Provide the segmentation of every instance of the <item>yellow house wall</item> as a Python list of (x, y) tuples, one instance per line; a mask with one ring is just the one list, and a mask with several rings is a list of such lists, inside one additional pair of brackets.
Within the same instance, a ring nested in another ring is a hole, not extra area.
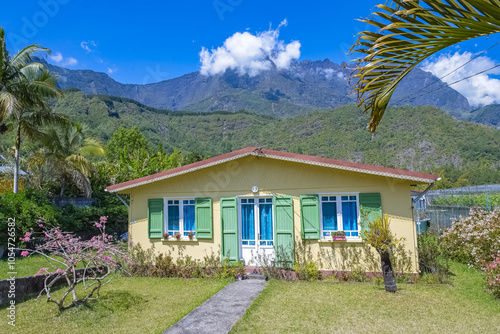
[[(263, 157), (248, 156), (234, 161), (192, 172), (172, 178), (137, 187), (123, 192), (130, 192), (129, 223), (129, 238), (134, 244), (139, 243), (144, 247), (154, 246), (157, 253), (171, 251), (175, 258), (180, 252), (201, 260), (207, 254), (219, 251), (221, 242), (220, 198), (250, 195), (252, 186), (258, 186), (259, 190), (255, 195), (283, 195), (294, 196), (294, 226), (295, 238), (300, 241), (301, 233), (300, 208), (299, 195), (325, 193), (357, 192), (364, 193), (377, 192), (381, 193), (383, 212), (389, 214), (391, 221), (391, 230), (399, 237), (404, 237), (407, 251), (411, 252), (413, 272), (417, 272), (416, 245), (416, 234), (412, 218), (410, 186), (413, 182), (359, 173), (338, 170), (330, 168), (277, 160)], [(213, 239), (206, 239), (195, 241), (163, 241), (159, 239), (149, 239), (148, 234), (147, 211), (148, 199), (163, 197), (211, 197), (213, 201)], [(330, 249), (332, 242), (324, 242), (313, 240), (307, 240), (313, 254)], [(363, 242), (346, 242), (350, 245), (361, 247)], [(340, 270), (342, 268), (331, 268), (324, 264), (322, 269)]]
[[(8, 178), (5, 177), (1, 178), (0, 179), (0, 193), (2, 193), (13, 190), (13, 181), (12, 177)], [(24, 179), (20, 178), (19, 180), (18, 187), (19, 190), (23, 190), (24, 188)]]

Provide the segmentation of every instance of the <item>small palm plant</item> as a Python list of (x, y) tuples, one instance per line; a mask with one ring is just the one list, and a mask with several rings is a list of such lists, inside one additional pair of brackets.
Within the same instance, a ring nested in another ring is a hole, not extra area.
[(390, 222), (387, 214), (380, 216), (368, 224), (368, 229), (363, 231), (362, 234), (363, 240), (375, 248), (380, 255), (383, 277), (386, 291), (391, 292), (396, 292), (397, 288), (390, 258), (390, 255), (393, 249), (401, 239), (396, 238), (389, 229)]

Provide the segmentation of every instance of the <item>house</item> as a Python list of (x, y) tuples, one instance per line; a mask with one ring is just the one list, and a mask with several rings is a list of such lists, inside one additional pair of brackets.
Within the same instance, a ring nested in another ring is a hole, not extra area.
[[(307, 240), (313, 255), (332, 244), (331, 232), (344, 231), (347, 239), (339, 242), (355, 246), (364, 246), (360, 234), (369, 222), (361, 217), (372, 217), (387, 213), (391, 220), (391, 228), (397, 236), (405, 238), (405, 245), (412, 255), (413, 272), (417, 272), (416, 244), (416, 234), (412, 216), (410, 185), (433, 183), (437, 179), (436, 175), (381, 167), (258, 148), (250, 147), (243, 149), (163, 172), (107, 187), (106, 191), (130, 194), (129, 217), (129, 237), (131, 242), (140, 244), (144, 247), (154, 246), (157, 251), (164, 253), (172, 247), (182, 247), (184, 253), (199, 259), (220, 247), (222, 254), (232, 260), (243, 259), (248, 265), (256, 254), (273, 254), (275, 249), (292, 249), (295, 241)], [(170, 235), (181, 233), (181, 240), (163, 239), (162, 235), (167, 231)], [(195, 232), (195, 239), (191, 241), (187, 236), (190, 231)]]
[[(13, 183), (14, 167), (4, 156), (0, 154), (0, 193), (4, 193), (4, 192), (13, 190)], [(24, 189), (24, 184), (25, 180), (28, 175), (26, 172), (20, 169), (19, 172), (19, 186), (18, 184), (19, 190)]]

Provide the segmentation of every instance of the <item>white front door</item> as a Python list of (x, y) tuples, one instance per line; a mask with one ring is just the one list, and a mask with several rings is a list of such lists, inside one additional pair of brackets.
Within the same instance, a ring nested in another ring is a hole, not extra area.
[(273, 260), (274, 254), (274, 233), (273, 210), (273, 201), (272, 197), (257, 197), (253, 198), (240, 198), (240, 219), (239, 223), (240, 237), (240, 244), (242, 257), (246, 265), (259, 265), (258, 257), (263, 255)]

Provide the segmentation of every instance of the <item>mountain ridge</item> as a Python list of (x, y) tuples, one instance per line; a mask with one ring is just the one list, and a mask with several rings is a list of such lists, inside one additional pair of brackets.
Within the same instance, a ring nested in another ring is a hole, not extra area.
[[(256, 76), (241, 75), (229, 69), (222, 75), (206, 76), (198, 72), (192, 72), (173, 79), (143, 85), (119, 83), (106, 74), (89, 70), (72, 70), (48, 64), (49, 70), (59, 76), (58, 84), (62, 89), (77, 88), (89, 95), (96, 95), (100, 94), (125, 97), (155, 108), (175, 110), (185, 110), (198, 112), (222, 110), (229, 111), (247, 110), (255, 113), (283, 117), (305, 114), (317, 110), (325, 110), (348, 104), (356, 103), (356, 97), (351, 92), (350, 80), (351, 70), (327, 59), (319, 61), (305, 60), (299, 62), (294, 62), (288, 70), (278, 70), (274, 68), (263, 72)], [(408, 96), (412, 96), (422, 88), (439, 79), (430, 73), (417, 68), (400, 83), (393, 96), (391, 104), (397, 106), (399, 101), (403, 100), (403, 104), (416, 105), (431, 105), (441, 108), (456, 117), (470, 112), (471, 108), (466, 98), (442, 82), (433, 85), (433, 87), (422, 91), (411, 100), (404, 101)]]
[(353, 104), (323, 111), (283, 118), (261, 115), (249, 112), (189, 112), (156, 109), (126, 98), (98, 95), (88, 95), (73, 89), (65, 91), (65, 98), (54, 102), (53, 110), (81, 123), (87, 123), (94, 134), (104, 141), (108, 141), (113, 132), (122, 127), (138, 126), (154, 146), (160, 144), (169, 152), (176, 148), (190, 152), (195, 151), (214, 156), (247, 146), (256, 146), (383, 166), (424, 171), (443, 166), (450, 165), (460, 168), (482, 161), (497, 165), (500, 160), (500, 131), (483, 125), (456, 120), (439, 108), (428, 106), (416, 106), (390, 107), (384, 120), (375, 134), (369, 134), (365, 127), (369, 117)]

